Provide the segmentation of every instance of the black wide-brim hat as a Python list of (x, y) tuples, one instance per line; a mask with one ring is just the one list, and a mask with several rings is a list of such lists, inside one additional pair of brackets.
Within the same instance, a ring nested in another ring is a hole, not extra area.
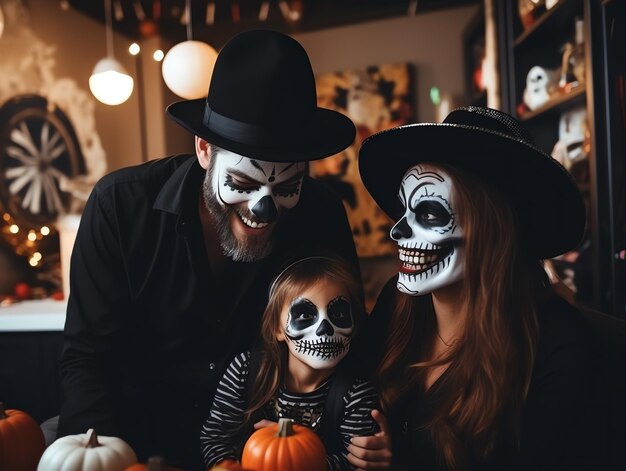
[(176, 122), (189, 131), (216, 146), (247, 157), (266, 161), (285, 162), (309, 161), (323, 158), (341, 151), (353, 143), (355, 136), (355, 127), (349, 118), (336, 111), (318, 107), (314, 76), (307, 53), (296, 40), (284, 34), (267, 30), (253, 30), (239, 34), (226, 43), (218, 55), (212, 75), (207, 98), (177, 102), (167, 106), (167, 114)]
[(585, 205), (575, 181), (560, 163), (534, 146), (525, 128), (516, 120), (507, 114), (493, 109), (476, 107), (454, 109), (441, 123), (422, 123), (403, 126), (380, 132), (366, 139), (359, 152), (359, 169), (363, 183), (378, 205), (395, 220), (399, 217), (397, 200), (401, 180), (408, 169), (419, 163), (442, 164), (463, 170), (487, 182), (509, 200), (517, 214), (522, 235), (521, 239), (533, 255), (541, 259), (551, 258), (575, 248), (583, 238), (586, 222)]

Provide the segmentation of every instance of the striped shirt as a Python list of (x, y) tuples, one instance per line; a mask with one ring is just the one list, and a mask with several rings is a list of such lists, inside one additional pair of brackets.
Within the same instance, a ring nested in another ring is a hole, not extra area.
[[(201, 443), (203, 458), (206, 466), (210, 467), (225, 459), (240, 459), (240, 449), (244, 439), (243, 417), (247, 406), (247, 382), (249, 374), (250, 352), (245, 352), (236, 356), (227, 369), (218, 386), (210, 413), (202, 428)], [(352, 469), (346, 458), (348, 445), (352, 436), (371, 435), (377, 431), (377, 426), (371, 415), (371, 410), (378, 407), (377, 397), (371, 383), (356, 379), (344, 396), (343, 417), (335, 422), (340, 424), (340, 434), (343, 438), (344, 450), (341, 454), (327, 455), (328, 469)], [(296, 393), (287, 391), (281, 386), (276, 398), (263, 409), (262, 418), (275, 421), (282, 417), (292, 418), (297, 423), (310, 427), (319, 434), (319, 426), (330, 385), (330, 379), (311, 393)]]

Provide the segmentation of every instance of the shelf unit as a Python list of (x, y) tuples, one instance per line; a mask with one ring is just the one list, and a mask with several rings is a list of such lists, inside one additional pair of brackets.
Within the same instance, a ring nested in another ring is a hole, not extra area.
[[(560, 273), (577, 291), (577, 299), (581, 304), (626, 318), (626, 199), (624, 185), (626, 178), (624, 123), (626, 106), (624, 95), (624, 67), (617, 64), (623, 59), (623, 32), (616, 39), (616, 27), (624, 28), (624, 2), (617, 0), (600, 2), (592, 0), (560, 0), (549, 9), (544, 9), (530, 25), (523, 26), (518, 10), (518, 0), (504, 0), (499, 6), (496, 20), (498, 28), (502, 109), (523, 121), (538, 147), (550, 155), (559, 139), (559, 123), (564, 113), (583, 107), (586, 111), (586, 118), (588, 135), (585, 141), (588, 158), (570, 169), (586, 201), (588, 212), (588, 225), (585, 240), (578, 249), (553, 261)], [(523, 98), (528, 73), (533, 66), (537, 65), (559, 77), (566, 43), (575, 44), (576, 19), (582, 20), (582, 35), (584, 42), (584, 78), (577, 86), (553, 87), (547, 101), (533, 110), (523, 104)]]

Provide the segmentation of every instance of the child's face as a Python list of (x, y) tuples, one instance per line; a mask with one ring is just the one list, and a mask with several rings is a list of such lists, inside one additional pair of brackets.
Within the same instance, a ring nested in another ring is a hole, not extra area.
[(277, 340), (286, 342), (291, 356), (296, 358), (313, 369), (328, 369), (336, 367), (348, 352), (351, 338), (354, 328), (354, 320), (347, 290), (341, 285), (332, 281), (324, 281), (314, 285), (299, 296), (287, 302), (281, 313), (281, 329), (277, 334)]

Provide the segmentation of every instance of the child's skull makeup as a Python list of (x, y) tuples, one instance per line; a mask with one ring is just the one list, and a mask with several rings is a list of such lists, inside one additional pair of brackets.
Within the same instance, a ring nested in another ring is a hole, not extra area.
[(243, 223), (252, 228), (262, 228), (275, 221), (281, 210), (293, 208), (299, 200), (301, 186), (306, 164), (304, 162), (286, 163), (267, 162), (248, 158), (220, 148), (214, 157), (216, 161), (212, 184), (214, 192), (219, 202), (225, 206), (245, 206), (236, 211)]
[(398, 243), (401, 265), (397, 287), (401, 291), (410, 295), (423, 295), (452, 284), (462, 279), (464, 273), (465, 255), (463, 248), (463, 229), (458, 226), (455, 212), (452, 206), (451, 193), (454, 183), (444, 170), (417, 165), (407, 171), (401, 183), (399, 198), (404, 208), (404, 214), (391, 230), (391, 237)]
[(317, 304), (306, 297), (299, 297), (293, 300), (289, 306), (286, 325), (284, 331), (286, 342), (291, 354), (313, 369), (323, 369), (334, 368), (348, 353), (350, 342), (354, 327), (354, 322), (351, 305), (347, 298), (340, 295), (329, 299), (323, 295), (317, 297)]

